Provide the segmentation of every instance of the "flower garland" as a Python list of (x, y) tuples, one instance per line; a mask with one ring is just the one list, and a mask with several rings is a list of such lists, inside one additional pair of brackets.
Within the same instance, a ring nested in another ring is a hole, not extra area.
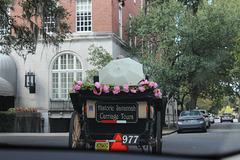
[(134, 85), (128, 84), (121, 86), (117, 86), (109, 84), (110, 85), (104, 84), (100, 84), (100, 82), (95, 82), (95, 84), (90, 84), (85, 82), (85, 83), (81, 81), (74, 81), (73, 90), (75, 93), (80, 90), (89, 90), (93, 91), (93, 93), (97, 95), (101, 95), (103, 93), (101, 92), (108, 93), (112, 92), (113, 94), (117, 94), (121, 92), (121, 91), (127, 93), (132, 93), (143, 92), (147, 90), (148, 89), (153, 89), (153, 90), (155, 97), (160, 98), (162, 98), (162, 94), (160, 90), (160, 89), (156, 88), (158, 87), (158, 84), (156, 82), (145, 80), (142, 81), (138, 84), (140, 85)]

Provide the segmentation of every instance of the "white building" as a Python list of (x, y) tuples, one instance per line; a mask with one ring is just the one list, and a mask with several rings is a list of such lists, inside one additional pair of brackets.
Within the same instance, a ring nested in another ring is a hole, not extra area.
[[(11, 85), (14, 87), (14, 107), (36, 107), (44, 119), (44, 132), (56, 132), (67, 131), (71, 114), (73, 110), (69, 97), (69, 92), (72, 88), (74, 80), (83, 80), (86, 76), (86, 71), (93, 67), (85, 60), (89, 57), (88, 52), (89, 45), (101, 46), (105, 49), (115, 58), (120, 54), (125, 55), (128, 53), (126, 49), (129, 43), (125, 34), (123, 27), (129, 19), (129, 16), (135, 16), (139, 11), (142, 2), (141, 0), (133, 1), (125, 1), (125, 7), (122, 7), (117, 0), (112, 1), (106, 0), (88, 0), (62, 1), (60, 0), (59, 4), (64, 3), (72, 3), (66, 6), (71, 6), (70, 10), (72, 16), (69, 21), (72, 25), (73, 34), (62, 43), (58, 49), (52, 46), (45, 46), (40, 43), (37, 46), (36, 55), (28, 54), (26, 61), (15, 52), (13, 52), (9, 55), (15, 64), (16, 73), (9, 72), (8, 74), (12, 74), (16, 75), (16, 83)], [(29, 89), (25, 87), (25, 76), (28, 72), (32, 72), (35, 75), (36, 93), (29, 93)], [(85, 12), (89, 15), (78, 14)], [(4, 76), (0, 71), (0, 77)], [(83, 10), (86, 6), (88, 10)], [(104, 6), (103, 6), (99, 3), (104, 3)], [(107, 12), (110, 14), (102, 14)]]

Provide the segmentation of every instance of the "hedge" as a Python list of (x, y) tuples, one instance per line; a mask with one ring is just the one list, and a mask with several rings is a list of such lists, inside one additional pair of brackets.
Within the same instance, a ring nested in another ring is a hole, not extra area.
[(16, 113), (4, 112), (6, 111), (0, 111), (0, 132), (13, 132), (14, 130), (15, 123)]

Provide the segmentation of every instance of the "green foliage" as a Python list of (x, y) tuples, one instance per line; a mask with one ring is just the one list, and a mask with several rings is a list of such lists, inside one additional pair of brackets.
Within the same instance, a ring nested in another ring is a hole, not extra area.
[(87, 58), (87, 62), (89, 62), (95, 68), (86, 71), (87, 75), (86, 80), (88, 82), (93, 82), (93, 77), (95, 76), (99, 76), (99, 71), (105, 66), (112, 60), (113, 60), (112, 56), (101, 46), (100, 47), (96, 47), (93, 43), (88, 49), (89, 51), (88, 55), (89, 53), (90, 58)]
[[(25, 59), (28, 53), (34, 54), (36, 50), (36, 46), (39, 39), (39, 35), (41, 35), (41, 40), (43, 44), (58, 46), (66, 37), (69, 32), (70, 27), (65, 21), (69, 15), (66, 9), (63, 8), (63, 6), (58, 6), (57, 3), (59, 1), (51, 0), (27, 0), (29, 1), (22, 0), (18, 1), (18, 4), (21, 8), (23, 10), (20, 15), (12, 16), (8, 14), (8, 9), (14, 10), (14, 0), (9, 1), (1, 0), (0, 3), (0, 14), (4, 18), (4, 22), (3, 26), (8, 29), (8, 34), (3, 34), (0, 38), (0, 45), (2, 48), (0, 52), (1, 53), (9, 54), (13, 48), (21, 56)], [(54, 22), (54, 25), (48, 27), (46, 31), (44, 24), (47, 20), (46, 16), (47, 17), (51, 17)], [(19, 19), (26, 23), (18, 23)], [(13, 35), (11, 31), (15, 31)]]
[(209, 4), (206, 0), (198, 4), (197, 11), (193, 15), (193, 10), (187, 9), (182, 3), (172, 0), (162, 3), (162, 0), (155, 0), (150, 8), (150, 12), (146, 15), (144, 13), (132, 19), (128, 26), (128, 34), (129, 38), (138, 37), (137, 47), (133, 47), (131, 54), (139, 57), (140, 62), (144, 65), (144, 73), (149, 75), (151, 79), (157, 82), (164, 94), (169, 93), (177, 98), (179, 103), (183, 103), (184, 98), (188, 93), (191, 99), (190, 104), (192, 109), (196, 106), (198, 97), (208, 98), (215, 102), (219, 103), (224, 96), (234, 93), (231, 86), (232, 79), (230, 72), (235, 61), (234, 56), (230, 54), (233, 49), (233, 44), (232, 40), (239, 32), (239, 19), (240, 15), (239, 10), (239, 1), (232, 0), (227, 2), (223, 0), (213, 1)]
[(200, 98), (199, 99), (197, 103), (197, 107), (199, 107), (199, 109), (206, 109), (207, 111), (210, 110), (210, 109), (212, 105), (212, 101), (210, 99), (206, 99)]
[(198, 9), (199, 6), (202, 1), (203, 0), (178, 0), (178, 1), (183, 3), (186, 7), (188, 10), (192, 11), (192, 14), (195, 15), (197, 13)]
[(230, 106), (226, 106), (222, 108), (219, 112), (220, 116), (222, 113), (229, 113), (233, 114), (233, 108), (230, 107)]
[(234, 47), (234, 51), (233, 49), (232, 55), (234, 56), (235, 60), (234, 66), (232, 70), (231, 69), (231, 74), (233, 81), (233, 85), (235, 92), (235, 93), (239, 98), (240, 96), (240, 83), (239, 85), (240, 79), (240, 31), (237, 36), (233, 39)]
[[(169, 3), (164, 3), (163, 4), (161, 0), (157, 0), (153, 2), (152, 1), (150, 9), (151, 12), (146, 15), (142, 12), (137, 18), (132, 18), (128, 25), (128, 34), (129, 38), (134, 39), (134, 37), (137, 37), (137, 44), (135, 47), (131, 48), (131, 52), (132, 56), (137, 56), (140, 62), (143, 66), (144, 73), (148, 75), (150, 79), (155, 80), (159, 83), (158, 74), (159, 76), (159, 68), (164, 67), (161, 63), (161, 56), (169, 52), (169, 45), (173, 50), (174, 40), (177, 35), (176, 33), (177, 27), (177, 23), (178, 23), (175, 19), (176, 16), (182, 14), (181, 11), (183, 9), (183, 5), (172, 0), (169, 1)], [(169, 72), (171, 69), (166, 68), (161, 72)], [(164, 85), (160, 87), (166, 87)]]
[(1, 111), (0, 114), (0, 132), (13, 132), (14, 130), (15, 119), (16, 117), (16, 113), (5, 112)]

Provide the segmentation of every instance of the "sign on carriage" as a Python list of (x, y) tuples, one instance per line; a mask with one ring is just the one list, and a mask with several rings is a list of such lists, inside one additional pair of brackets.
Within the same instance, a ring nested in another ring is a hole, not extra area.
[(104, 123), (136, 123), (138, 119), (138, 104), (136, 103), (96, 103), (96, 118), (97, 122)]

